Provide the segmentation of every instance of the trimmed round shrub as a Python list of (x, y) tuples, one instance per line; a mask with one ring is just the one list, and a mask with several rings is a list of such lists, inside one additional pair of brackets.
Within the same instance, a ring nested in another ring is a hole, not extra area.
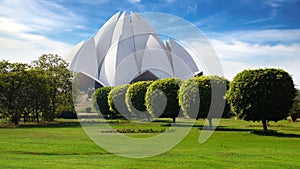
[[(215, 76), (198, 76), (184, 81), (181, 86), (179, 92), (179, 103), (185, 115), (191, 118), (196, 118), (194, 119), (203, 118), (207, 118), (210, 123), (210, 127), (212, 127), (212, 118), (218, 118), (227, 116), (229, 113), (229, 106), (224, 98), (229, 85), (229, 81), (223, 77)], [(221, 115), (220, 117), (220, 111), (222, 111)]]
[(207, 118), (209, 121), (210, 128), (212, 128), (212, 119), (215, 118), (225, 117), (229, 115), (230, 108), (227, 102), (224, 98), (229, 85), (229, 81), (223, 77), (215, 76), (196, 76), (196, 77), (185, 80), (182, 84), (179, 91), (179, 104), (181, 107), (185, 116), (196, 119), (203, 118)]
[(129, 84), (124, 84), (126, 85), (117, 86), (112, 89), (109, 93), (108, 96), (108, 100), (109, 110), (115, 113), (120, 114), (125, 118), (127, 119), (131, 119), (131, 113), (128, 109), (125, 101), (125, 97), (127, 90), (129, 86)]
[(125, 100), (128, 109), (132, 114), (138, 118), (147, 118), (149, 122), (150, 120), (151, 115), (149, 113), (146, 109), (145, 100), (145, 95), (147, 91), (148, 86), (149, 86), (154, 82), (152, 81), (141, 81), (132, 84), (128, 87)]
[(178, 93), (179, 87), (181, 80), (176, 78), (165, 78), (167, 79), (162, 79), (155, 81), (148, 87), (145, 98), (145, 102), (147, 110), (151, 115), (157, 118), (159, 117), (164, 118), (172, 118), (175, 124), (175, 120), (179, 113), (180, 109), (178, 102)]
[(102, 114), (105, 115), (109, 115), (113, 114), (113, 112), (109, 110), (108, 100), (108, 96), (109, 92), (114, 88), (110, 86), (106, 86), (104, 87), (98, 88), (95, 92), (93, 97), (94, 101), (95, 107), (97, 107)]
[(230, 104), (232, 111), (241, 119), (249, 121), (262, 121), (264, 131), (267, 132), (267, 121), (278, 121), (284, 119), (286, 119), (292, 106), (293, 102), (296, 92), (292, 78), (288, 73), (281, 69), (267, 68), (265, 69), (245, 70), (235, 76), (234, 80), (231, 82), (229, 91), (228, 91), (226, 96)]

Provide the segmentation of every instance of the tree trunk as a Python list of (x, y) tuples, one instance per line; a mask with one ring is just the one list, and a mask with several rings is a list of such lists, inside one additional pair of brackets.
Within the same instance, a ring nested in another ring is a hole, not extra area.
[(176, 117), (172, 117), (173, 123), (175, 126), (176, 124)]
[(264, 132), (267, 132), (267, 121), (266, 120), (262, 120), (263, 128)]
[(209, 129), (212, 129), (213, 125), (212, 124), (212, 118), (208, 118), (209, 124)]
[(18, 123), (19, 125), (18, 120), (15, 119), (14, 122), (15, 125), (18, 125)]
[(36, 112), (36, 118), (38, 124), (39, 122), (39, 114), (37, 110)]

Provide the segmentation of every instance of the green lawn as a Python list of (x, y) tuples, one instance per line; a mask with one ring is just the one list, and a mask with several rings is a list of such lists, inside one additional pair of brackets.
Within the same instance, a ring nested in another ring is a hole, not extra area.
[[(262, 128), (260, 123), (248, 122), (236, 120), (222, 120), (217, 130), (208, 141), (203, 144), (198, 144), (198, 138), (201, 131), (198, 127), (204, 124), (204, 120), (199, 120), (196, 125), (185, 139), (173, 149), (163, 154), (154, 157), (139, 159), (133, 159), (120, 157), (105, 151), (92, 142), (79, 125), (72, 123), (72, 125), (33, 127), (8, 128), (4, 127), (0, 128), (0, 168), (190, 168), (231, 168), (244, 168), (300, 168), (300, 122), (293, 123), (286, 121), (281, 121), (277, 123), (269, 123), (269, 129), (277, 131), (269, 136), (265, 136), (260, 132), (256, 132)], [(115, 128), (126, 129), (135, 129), (139, 127), (132, 123), (122, 122), (120, 123), (111, 123)], [(166, 122), (157, 122), (147, 126), (156, 130), (165, 128)], [(137, 136), (144, 135), (139, 133), (132, 134)]]

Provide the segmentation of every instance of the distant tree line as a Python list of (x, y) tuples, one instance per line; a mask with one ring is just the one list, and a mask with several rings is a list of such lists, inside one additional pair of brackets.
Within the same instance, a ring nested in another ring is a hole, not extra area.
[(18, 124), (21, 119), (25, 122), (31, 121), (35, 121), (39, 123), (41, 119), (45, 121), (53, 121), (58, 116), (65, 112), (72, 112), (75, 116), (72, 100), (72, 84), (71, 82), (72, 74), (68, 69), (68, 65), (59, 55), (44, 54), (31, 64), (17, 63), (11, 63), (7, 61), (0, 61), (0, 116), (3, 118), (7, 118), (11, 123)]

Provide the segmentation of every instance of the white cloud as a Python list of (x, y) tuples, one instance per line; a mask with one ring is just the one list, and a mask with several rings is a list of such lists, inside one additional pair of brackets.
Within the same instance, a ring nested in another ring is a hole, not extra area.
[[(76, 15), (59, 5), (44, 1), (27, 0), (26, 2), (4, 0), (0, 2), (0, 60), (4, 59), (14, 62), (24, 62), (29, 63), (33, 60), (37, 59), (42, 53), (55, 53), (63, 56), (71, 46), (65, 43), (47, 38), (47, 33), (52, 33), (70, 27), (74, 27), (78, 24), (73, 20), (80, 19)], [(79, 25), (79, 29), (84, 27)]]
[(16, 22), (11, 19), (2, 17), (0, 15), (0, 29), (1, 33), (2, 31), (6, 32), (17, 33), (27, 31), (33, 31), (33, 29), (29, 27), (22, 24)]
[(26, 2), (19, 0), (13, 0), (15, 1), (8, 0), (0, 1), (0, 15), (3, 18), (7, 18), (14, 21), (16, 23), (25, 25), (41, 33), (49, 32), (50, 31), (54, 31), (76, 27), (82, 20), (82, 18), (66, 8), (60, 5), (50, 2), (52, 1), (36, 0), (26, 0)]
[(299, 66), (300, 60), (299, 53), (300, 55), (300, 45), (299, 36), (300, 30), (265, 30), (263, 31), (241, 31), (228, 33), (224, 35), (216, 34), (210, 38), (210, 41), (217, 53), (223, 66), (225, 76), (231, 79), (239, 72), (245, 69), (254, 68), (263, 68), (270, 67), (281, 68), (289, 72), (293, 77), (295, 83), (296, 83), (299, 89), (300, 85), (300, 70)]
[(300, 29), (295, 29), (277, 30), (272, 29), (268, 30), (246, 31), (242, 31), (226, 32), (221, 34), (219, 33), (210, 33), (209, 32), (208, 37), (219, 39), (223, 41), (228, 41), (226, 42), (232, 41), (236, 41), (236, 40), (254, 43), (268, 43), (272, 42), (281, 43), (292, 43), (299, 42), (300, 36)]
[(5, 38), (1, 38), (0, 36), (0, 60), (8, 60), (12, 62), (16, 62), (29, 63), (32, 61), (37, 59), (41, 54), (48, 53), (59, 54), (57, 55), (63, 56), (66, 54), (71, 47), (70, 45), (57, 41), (52, 40), (42, 36), (37, 36), (28, 34), (24, 34), (23, 38), (19, 39)]

